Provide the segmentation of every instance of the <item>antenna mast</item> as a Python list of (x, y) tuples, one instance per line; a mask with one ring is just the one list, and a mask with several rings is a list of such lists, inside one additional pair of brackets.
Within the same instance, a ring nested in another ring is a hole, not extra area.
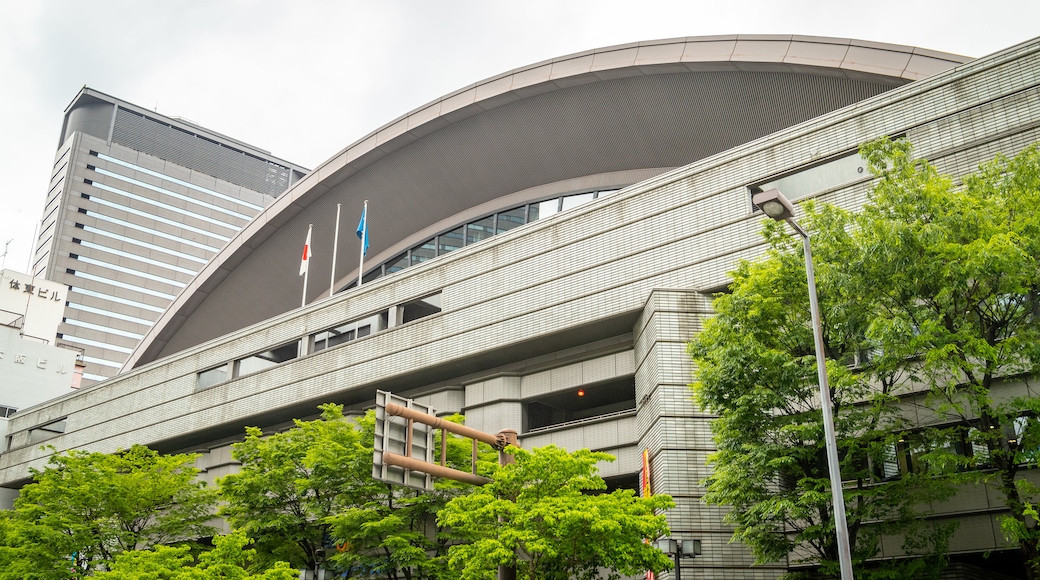
[(4, 250), (3, 254), (0, 254), (0, 270), (4, 269), (6, 260), (6, 257), (8, 253), (8, 248), (10, 244), (13, 240), (13, 238), (5, 242), (4, 246)]

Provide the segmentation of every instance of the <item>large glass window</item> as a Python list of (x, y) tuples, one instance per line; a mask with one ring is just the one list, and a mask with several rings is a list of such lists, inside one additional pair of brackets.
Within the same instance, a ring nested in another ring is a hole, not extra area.
[(294, 341), (271, 349), (236, 361), (235, 376), (242, 376), (263, 370), (290, 360), (296, 359), (299, 355), (299, 341)]
[(386, 270), (388, 274), (396, 272), (405, 269), (409, 264), (408, 254), (405, 253), (387, 263)]
[(410, 253), (411, 265), (415, 265), (436, 257), (436, 247), (432, 238), (420, 246), (412, 249)]
[(382, 276), (382, 272), (381, 269), (376, 269), (369, 272), (363, 276), (363, 282), (367, 283), (375, 280)]
[(478, 242), (488, 238), (494, 235), (494, 216), (489, 216), (480, 220), (468, 224), (467, 229), (466, 243), (470, 244)]
[(463, 235), (464, 227), (460, 227), (456, 229), (438, 236), (438, 256), (461, 248), (464, 244), (464, 239)]
[[(434, 238), (383, 264), (384, 274), (390, 274), (458, 249), (466, 245), (473, 244), (528, 223), (618, 192), (620, 189), (608, 189), (557, 197), (528, 205), (517, 207), (491, 215), (438, 235)], [(352, 288), (355, 284), (350, 284), (345, 288)]]
[(525, 206), (499, 213), (496, 226), (496, 233), (502, 233), (514, 228), (525, 223), (525, 219), (527, 210), (526, 206)]

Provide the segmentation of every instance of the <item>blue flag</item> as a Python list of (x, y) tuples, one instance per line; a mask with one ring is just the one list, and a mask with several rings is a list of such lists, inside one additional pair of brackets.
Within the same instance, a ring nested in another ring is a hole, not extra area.
[(367, 220), (367, 203), (364, 209), (356, 231), (358, 238), (362, 240), (363, 246), (362, 255), (367, 255), (367, 251), (369, 247), (369, 238), (366, 220)]

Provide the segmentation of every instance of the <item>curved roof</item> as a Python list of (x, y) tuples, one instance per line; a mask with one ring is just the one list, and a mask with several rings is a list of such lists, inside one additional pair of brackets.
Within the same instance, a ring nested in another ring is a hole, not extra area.
[(357, 248), (352, 232), (365, 198), (369, 200), (370, 249), (366, 264), (378, 264), (438, 232), (511, 205), (579, 190), (625, 186), (960, 64), (968, 58), (917, 48), (845, 39), (793, 36), (722, 36), (683, 38), (634, 43), (586, 51), (519, 68), (460, 89), (384, 125), (330, 158), (257, 216), (194, 278), (149, 332), (123, 368), (131, 368), (299, 307), (303, 282), (297, 275), (299, 254), (309, 224), (314, 224), (308, 301), (328, 295), (336, 204), (343, 206), (337, 287), (357, 278)]

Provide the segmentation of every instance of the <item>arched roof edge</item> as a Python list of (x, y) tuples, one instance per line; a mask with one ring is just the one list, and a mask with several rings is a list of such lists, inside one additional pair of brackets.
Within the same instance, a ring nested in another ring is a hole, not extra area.
[(165, 346), (164, 333), (174, 332), (200, 301), (258, 246), (305, 207), (356, 172), (396, 150), (467, 117), (531, 96), (584, 84), (631, 76), (666, 74), (670, 72), (713, 72), (724, 71), (810, 73), (895, 84), (914, 81), (973, 60), (966, 57), (916, 47), (851, 39), (793, 35), (719, 35), (641, 41), (592, 49), (537, 62), (473, 83), (419, 107), (379, 127), (329, 158), (254, 218), (188, 284), (147, 333), (121, 369), (121, 373), (154, 356)]

